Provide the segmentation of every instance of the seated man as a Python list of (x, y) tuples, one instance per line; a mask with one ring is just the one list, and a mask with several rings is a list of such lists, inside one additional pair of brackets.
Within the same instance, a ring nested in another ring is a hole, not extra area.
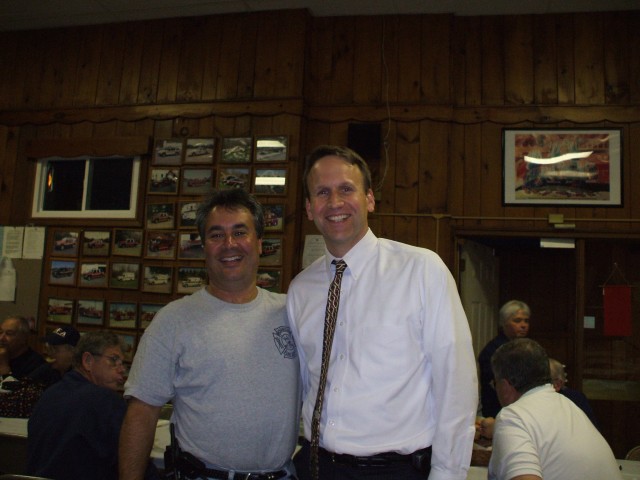
[[(71, 367), (73, 349), (81, 336), (76, 329), (70, 326), (58, 327), (43, 339), (46, 343), (48, 355), (52, 361), (42, 365), (36, 369), (27, 377), (6, 383), (7, 391), (0, 396), (0, 416), (6, 417), (27, 418), (31, 415), (33, 408), (45, 389), (60, 379)], [(40, 380), (32, 380), (31, 376)]]
[(502, 408), (496, 419), (493, 437), (493, 450), (489, 466), (489, 480), (531, 480), (552, 479), (575, 480), (622, 480), (622, 476), (612, 451), (604, 438), (576, 405), (565, 397), (556, 393), (551, 383), (549, 361), (545, 351), (540, 345), (531, 339), (519, 338), (502, 345), (494, 354), (491, 361), (495, 379), (496, 390)]
[[(22, 379), (28, 376), (35, 380), (39, 380), (38, 376), (30, 376), (33, 372), (46, 363), (44, 357), (29, 347), (29, 338), (30, 328), (29, 321), (24, 317), (12, 315), (3, 320), (0, 324), (0, 374), (4, 384), (8, 380), (13, 381)], [(3, 389), (12, 390), (6, 384)]]
[(62, 379), (46, 390), (36, 405), (28, 423), (28, 473), (60, 480), (90, 479), (95, 480), (116, 480), (118, 476), (118, 460), (117, 453), (120, 430), (126, 409), (125, 400), (116, 392), (124, 383), (123, 351), (117, 334), (108, 332), (88, 332), (80, 339), (73, 355), (73, 369), (64, 375)]
[(598, 426), (593, 409), (591, 407), (586, 396), (581, 392), (566, 386), (567, 378), (565, 371), (565, 366), (557, 360), (549, 358), (552, 383), (555, 390), (575, 403), (587, 416), (598, 429)]

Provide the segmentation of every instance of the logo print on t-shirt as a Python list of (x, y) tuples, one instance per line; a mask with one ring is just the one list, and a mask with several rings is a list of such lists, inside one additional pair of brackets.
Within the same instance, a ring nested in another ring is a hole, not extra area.
[(287, 326), (281, 326), (274, 329), (273, 335), (274, 341), (279, 352), (282, 355), (286, 358), (297, 358), (297, 351), (294, 339), (291, 332), (290, 328)]

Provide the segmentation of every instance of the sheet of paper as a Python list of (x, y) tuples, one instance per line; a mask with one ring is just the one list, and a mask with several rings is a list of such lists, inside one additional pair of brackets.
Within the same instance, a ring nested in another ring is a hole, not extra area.
[(22, 254), (23, 258), (28, 259), (39, 259), (43, 258), (44, 247), (45, 243), (45, 235), (46, 231), (45, 227), (26, 227), (25, 229)]
[(2, 229), (2, 252), (1, 256), (17, 259), (22, 258), (22, 251), (24, 232), (24, 227), (4, 226)]
[(318, 258), (325, 254), (325, 243), (322, 235), (306, 235), (302, 260), (302, 268), (304, 269), (312, 263)]

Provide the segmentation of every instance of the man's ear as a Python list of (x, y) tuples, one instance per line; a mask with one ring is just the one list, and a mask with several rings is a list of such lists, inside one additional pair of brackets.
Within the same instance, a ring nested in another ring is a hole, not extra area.
[(95, 360), (92, 354), (88, 352), (83, 352), (82, 357), (82, 365), (86, 370), (90, 370), (92, 365)]

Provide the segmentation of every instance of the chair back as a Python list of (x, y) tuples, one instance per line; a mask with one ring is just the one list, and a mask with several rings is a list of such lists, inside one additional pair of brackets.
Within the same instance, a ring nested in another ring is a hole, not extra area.
[(627, 454), (625, 458), (626, 460), (639, 461), (640, 461), (640, 444), (639, 446), (633, 447)]

